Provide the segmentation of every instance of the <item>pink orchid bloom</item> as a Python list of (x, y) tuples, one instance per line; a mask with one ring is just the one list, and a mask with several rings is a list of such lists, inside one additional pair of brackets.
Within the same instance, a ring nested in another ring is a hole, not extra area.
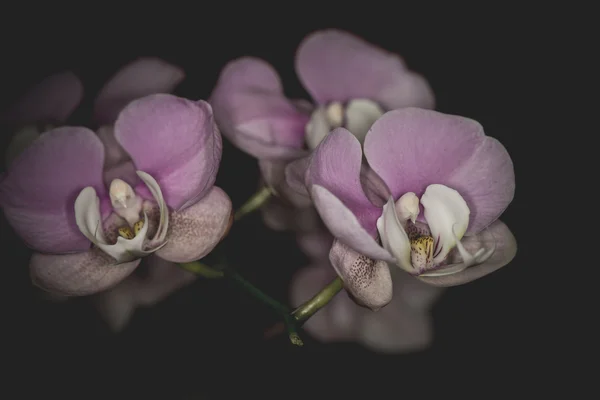
[[(333, 342), (356, 342), (374, 351), (386, 353), (403, 353), (421, 350), (429, 346), (433, 338), (432, 320), (430, 314), (431, 307), (445, 289), (429, 285), (412, 278), (403, 271), (395, 269), (393, 282), (395, 295), (387, 306), (375, 313), (356, 304), (348, 295), (338, 294), (328, 305), (313, 316), (303, 325), (303, 329), (318, 340), (326, 343)], [(298, 306), (309, 299), (323, 287), (336, 277), (336, 273), (329, 263), (319, 263), (304, 268), (297, 272), (293, 278), (291, 288), (291, 301), (293, 306)]]
[[(281, 196), (296, 206), (310, 206), (310, 200), (287, 186), (283, 170), (289, 162), (305, 155), (319, 144), (333, 128), (344, 127), (362, 140), (372, 123), (387, 110), (411, 106), (428, 108), (434, 105), (433, 93), (425, 79), (410, 70), (399, 56), (368, 43), (362, 39), (344, 31), (328, 29), (314, 32), (306, 37), (298, 47), (295, 60), (296, 72), (304, 86), (314, 100), (314, 105), (307, 102), (289, 99), (285, 96), (282, 83), (276, 71), (266, 62), (255, 58), (245, 57), (233, 61), (224, 67), (210, 99), (215, 112), (215, 117), (225, 136), (239, 148), (259, 159), (262, 174), (266, 182), (277, 190)], [(303, 173), (300, 163), (298, 173)]]
[(363, 147), (356, 137), (344, 128), (337, 128), (326, 137), (307, 161), (308, 166), (303, 181), (295, 176), (290, 185), (307, 189), (324, 223), (336, 238), (329, 255), (332, 264), (358, 302), (372, 309), (379, 309), (391, 300), (393, 289), (390, 268), (399, 268), (426, 283), (437, 286), (452, 286), (467, 283), (493, 272), (510, 262), (516, 253), (516, 241), (507, 226), (498, 219), (513, 199), (515, 187), (513, 163), (505, 148), (495, 139), (485, 135), (481, 125), (470, 119), (417, 108), (406, 108), (388, 112), (377, 120), (366, 135)]
[[(87, 295), (109, 289), (130, 275), (140, 263), (140, 258), (153, 254), (173, 262), (185, 262), (203, 257), (220, 241), (230, 222), (231, 202), (222, 190), (213, 186), (221, 155), (221, 137), (213, 120), (211, 107), (204, 101), (194, 102), (166, 94), (149, 94), (172, 90), (185, 76), (180, 69), (157, 59), (141, 59), (122, 69), (102, 90), (95, 103), (95, 124), (111, 124), (99, 127), (98, 134), (84, 127), (60, 127), (43, 133), (15, 158), (0, 183), (0, 203), (10, 224), (35, 252), (29, 265), (33, 282), (47, 291), (69, 295)], [(47, 80), (8, 113), (16, 123), (39, 121), (42, 115), (63, 123), (82, 98), (81, 84), (74, 75), (67, 73), (48, 79), (61, 83), (49, 85)], [(35, 112), (36, 104), (43, 110), (49, 96), (55, 96), (62, 106), (49, 113)], [(15, 110), (30, 111), (28, 118), (17, 118)], [(163, 280), (163, 286), (174, 286)], [(172, 282), (183, 281), (176, 276)]]

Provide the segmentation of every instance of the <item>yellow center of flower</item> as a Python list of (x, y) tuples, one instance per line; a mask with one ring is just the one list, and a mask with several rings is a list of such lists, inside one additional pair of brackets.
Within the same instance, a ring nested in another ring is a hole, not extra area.
[(432, 236), (420, 236), (410, 240), (411, 250), (411, 261), (413, 266), (418, 270), (431, 267), (433, 260), (434, 240)]
[(118, 230), (118, 234), (122, 237), (126, 239), (132, 239), (140, 232), (144, 225), (144, 221), (142, 220), (138, 220), (133, 226), (133, 230), (128, 226), (124, 226), (119, 228)]

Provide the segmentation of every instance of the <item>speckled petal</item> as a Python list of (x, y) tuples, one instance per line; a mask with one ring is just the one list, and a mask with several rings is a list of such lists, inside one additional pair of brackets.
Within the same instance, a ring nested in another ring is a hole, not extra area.
[(37, 286), (45, 290), (71, 296), (81, 296), (93, 294), (111, 288), (129, 275), (139, 265), (140, 259), (131, 262), (115, 265), (115, 260), (111, 257), (97, 248), (93, 248), (85, 252), (59, 255), (34, 253), (30, 262), (30, 272), (32, 281)]
[(185, 77), (184, 71), (180, 68), (161, 59), (150, 57), (144, 57), (133, 61), (122, 68), (108, 81), (100, 91), (95, 101), (94, 108), (94, 119), (99, 124), (110, 124), (115, 121), (120, 111), (130, 102), (138, 98), (157, 93), (170, 93)]
[(393, 286), (389, 268), (386, 262), (382, 261), (376, 261), (356, 252), (339, 241), (335, 240), (330, 252), (330, 260), (338, 275), (342, 278), (345, 287), (354, 297), (358, 303), (375, 311), (387, 305), (392, 300)]
[(208, 254), (221, 240), (229, 227), (231, 216), (232, 206), (231, 201), (225, 192), (217, 187), (213, 187), (209, 193), (200, 201), (184, 210), (171, 213), (167, 235), (167, 244), (155, 253), (162, 258), (174, 262), (190, 262), (201, 258)]

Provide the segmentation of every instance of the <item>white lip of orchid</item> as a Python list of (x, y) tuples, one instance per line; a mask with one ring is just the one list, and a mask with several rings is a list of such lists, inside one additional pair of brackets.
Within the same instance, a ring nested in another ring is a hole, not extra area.
[[(93, 187), (87, 187), (82, 190), (75, 201), (75, 216), (77, 225), (82, 233), (95, 245), (116, 260), (117, 264), (131, 261), (148, 255), (158, 250), (167, 243), (166, 238), (168, 226), (168, 210), (159, 185), (153, 177), (142, 171), (137, 171), (138, 175), (147, 186), (158, 204), (160, 213), (159, 225), (155, 235), (150, 241), (147, 237), (148, 227), (148, 218), (144, 211), (144, 220), (136, 220), (133, 224), (128, 220), (129, 225), (134, 228), (135, 234), (130, 231), (128, 227), (120, 228), (116, 243), (111, 244), (106, 241), (102, 227), (99, 199)], [(138, 217), (142, 209), (141, 197), (139, 201), (131, 202), (134, 198), (139, 198), (128, 184), (123, 181), (111, 183), (111, 200), (124, 197), (127, 199), (127, 207), (116, 208), (115, 212), (120, 215), (118, 211), (127, 211), (126, 216), (131, 217), (135, 211)], [(124, 195), (133, 193), (133, 198)], [(117, 205), (123, 204), (118, 200)]]
[[(481, 248), (473, 255), (468, 252), (460, 242), (466, 231), (468, 226), (470, 211), (462, 196), (455, 190), (439, 184), (429, 185), (421, 198), (421, 202), (424, 207), (424, 215), (432, 235), (417, 235), (410, 238), (406, 231), (409, 218), (413, 223), (414, 208), (416, 195), (408, 193), (404, 195), (395, 204), (392, 197), (384, 206), (382, 216), (378, 219), (377, 224), (383, 246), (395, 257), (397, 266), (414, 275), (423, 276), (439, 276), (457, 273), (469, 267), (480, 264), (488, 260), (495, 251), (496, 245), (489, 249)], [(442, 265), (449, 253), (455, 246), (463, 260), (459, 264)]]
[(336, 101), (330, 103), (319, 107), (314, 110), (308, 123), (305, 128), (305, 139), (308, 146), (311, 150), (317, 147), (320, 142), (328, 135), (331, 130), (340, 127), (344, 127), (354, 134), (359, 141), (363, 143), (369, 129), (376, 120), (383, 115), (384, 111), (377, 103), (367, 99), (353, 99), (346, 104)]

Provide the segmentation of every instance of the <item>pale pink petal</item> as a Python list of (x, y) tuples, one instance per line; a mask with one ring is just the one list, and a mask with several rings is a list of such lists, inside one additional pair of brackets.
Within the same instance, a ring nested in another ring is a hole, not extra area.
[(162, 258), (174, 262), (190, 262), (201, 258), (208, 254), (221, 240), (229, 228), (231, 221), (232, 204), (226, 193), (218, 187), (213, 187), (207, 195), (198, 202), (182, 211), (173, 212), (170, 216), (167, 237), (168, 243), (155, 253)]
[(306, 177), (307, 185), (310, 189), (313, 185), (318, 185), (326, 189), (344, 204), (356, 217), (366, 231), (374, 236), (376, 232), (376, 221), (381, 214), (381, 208), (375, 206), (369, 201), (364, 192), (360, 181), (362, 158), (362, 152), (360, 143), (350, 132), (343, 128), (337, 128), (326, 137), (315, 150), (311, 158)]
[[(306, 207), (311, 204), (311, 200), (306, 189), (302, 190), (298, 190), (298, 188), (290, 186), (285, 177), (286, 166), (291, 165), (297, 168), (298, 162), (293, 162), (290, 164), (285, 161), (277, 160), (259, 160), (259, 165), (261, 172), (261, 174), (266, 184), (275, 190), (277, 197), (290, 204), (296, 207)], [(297, 161), (302, 162), (302, 158)]]
[[(515, 257), (517, 250), (517, 244), (514, 236), (506, 225), (498, 219), (486, 229), (476, 235), (463, 238), (461, 242), (467, 251), (473, 254), (482, 247), (487, 249), (492, 248), (495, 242), (496, 249), (491, 258), (482, 264), (470, 267), (460, 272), (449, 275), (426, 277), (417, 277), (422, 281), (428, 284), (436, 286), (447, 287), (461, 285), (476, 280), (493, 272), (508, 264)], [(449, 257), (449, 263), (453, 263), (460, 262), (460, 256), (454, 254), (455, 258)]]
[(79, 127), (64, 127), (51, 130), (43, 135), (15, 159), (7, 173), (3, 176), (0, 185), (0, 203), (10, 224), (29, 246), (40, 252), (61, 253), (88, 250), (90, 243), (75, 225), (74, 207), (75, 199), (82, 189), (92, 185), (101, 197), (105, 190), (102, 180), (102, 168), (104, 160), (104, 149), (101, 142), (95, 134), (88, 129)]
[(83, 95), (83, 87), (81, 82), (73, 72), (68, 71), (56, 74), (46, 78), (41, 82), (27, 91), (7, 112), (3, 113), (0, 119), (11, 124), (27, 124), (39, 122), (50, 122), (61, 123), (65, 122), (81, 102)]
[(386, 262), (373, 260), (355, 251), (342, 243), (339, 240), (335, 240), (330, 252), (330, 261), (336, 271), (343, 281), (345, 287), (354, 297), (358, 304), (362, 305), (376, 311), (390, 302), (392, 298), (393, 286), (389, 268)]
[(326, 189), (317, 185), (312, 187), (312, 198), (316, 208), (324, 224), (335, 237), (360, 253), (377, 260), (384, 260), (390, 262), (394, 262), (394, 257), (377, 242), (371, 233), (366, 231), (352, 212), (337, 198)]
[(94, 119), (99, 124), (112, 124), (116, 119), (120, 111), (131, 101), (151, 94), (172, 92), (186, 76), (183, 69), (158, 58), (143, 57), (136, 60), (121, 68), (104, 86), (100, 91), (95, 101), (94, 108)]
[(256, 58), (244, 57), (231, 62), (224, 67), (209, 101), (214, 109), (215, 117), (225, 136), (233, 143), (244, 151), (260, 159), (264, 158), (275, 159), (297, 157), (305, 152), (302, 149), (304, 143), (305, 127), (310, 115), (304, 109), (305, 105), (296, 106), (294, 102), (286, 98), (277, 72), (266, 62)]
[(400, 270), (393, 270), (392, 278), (394, 283), (394, 297), (390, 303), (376, 313), (363, 312), (358, 336), (358, 340), (372, 350), (385, 353), (403, 353), (422, 350), (429, 346), (433, 339), (433, 323), (430, 313), (431, 307), (445, 289), (431, 286), (417, 280), (412, 276)]
[(286, 183), (289, 188), (300, 196), (310, 198), (310, 194), (306, 183), (307, 181), (308, 168), (310, 164), (311, 156), (305, 156), (288, 163), (285, 168), (284, 174)]
[[(221, 136), (212, 116), (211, 106), (203, 101), (194, 102), (168, 94), (155, 94), (131, 102), (120, 114), (115, 124), (115, 137), (132, 159), (137, 169), (146, 172), (155, 178), (160, 185), (167, 203), (174, 210), (185, 208), (204, 196), (211, 188), (214, 183), (221, 158)], [(141, 185), (141, 190), (146, 187)]]
[(399, 56), (373, 45), (354, 35), (340, 30), (328, 29), (315, 32), (307, 36), (300, 45), (296, 54), (296, 69), (300, 80), (315, 100), (321, 104), (333, 101), (345, 102), (354, 99), (369, 99), (379, 102), (386, 110), (410, 106), (430, 108), (434, 105), (433, 93), (427, 82), (419, 75), (409, 71)]
[(497, 140), (485, 135), (480, 124), (468, 118), (444, 114), (434, 111), (410, 108), (388, 112), (374, 123), (364, 143), (365, 155), (371, 167), (387, 184), (396, 200), (406, 192), (414, 192), (420, 197), (429, 184), (442, 184), (458, 191), (466, 201), (471, 211), (468, 233), (476, 233), (496, 219), (512, 200), (515, 187), (513, 166), (510, 157), (504, 148)]
[(362, 342), (365, 346), (373, 350), (384, 353), (403, 353), (422, 350), (428, 347), (433, 339), (433, 321), (428, 312), (413, 309), (399, 301), (388, 305), (376, 313), (364, 314), (358, 336), (358, 341)]
[(300, 248), (308, 257), (314, 260), (327, 260), (328, 258), (330, 249), (333, 243), (334, 239), (330, 232), (323, 228), (312, 232), (299, 233), (297, 236), (297, 241)]
[(115, 260), (95, 247), (85, 252), (59, 255), (50, 254), (34, 253), (30, 262), (30, 271), (32, 282), (37, 286), (48, 291), (71, 296), (80, 296), (93, 294), (111, 288), (128, 276), (139, 265), (140, 259), (131, 262), (115, 265)]

